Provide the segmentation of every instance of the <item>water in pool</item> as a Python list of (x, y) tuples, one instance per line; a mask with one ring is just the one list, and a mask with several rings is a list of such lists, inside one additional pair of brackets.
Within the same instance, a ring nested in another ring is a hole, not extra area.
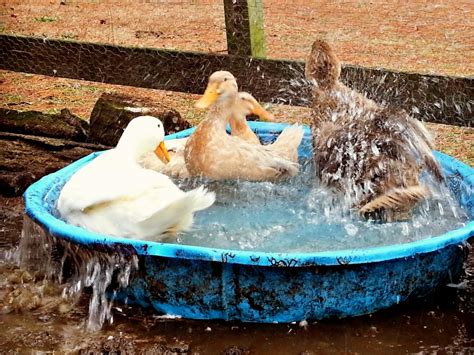
[(231, 181), (221, 182), (197, 181), (177, 181), (181, 188), (189, 189), (205, 182), (209, 189), (216, 192), (216, 202), (212, 207), (196, 214), (192, 231), (180, 234), (178, 240), (180, 244), (196, 245), (217, 248), (277, 252), (313, 252), (343, 249), (354, 249), (410, 242), (443, 234), (448, 231), (464, 226), (468, 219), (466, 214), (453, 197), (445, 186), (438, 186), (433, 197), (419, 204), (409, 222), (379, 223), (362, 219), (348, 207), (346, 203), (325, 188), (316, 185), (313, 178), (314, 172), (311, 164), (305, 163), (299, 175), (289, 181), (276, 183), (264, 182)]

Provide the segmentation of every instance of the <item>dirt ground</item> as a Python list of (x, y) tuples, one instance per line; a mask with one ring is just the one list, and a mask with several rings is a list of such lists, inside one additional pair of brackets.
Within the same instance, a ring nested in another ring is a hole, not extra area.
[[(379, 67), (407, 71), (467, 76), (474, 74), (474, 6), (470, 0), (428, 1), (424, 0), (404, 1), (325, 0), (321, 1), (303, 1), (263, 0), (267, 54), (269, 58), (305, 59), (314, 38), (324, 38), (331, 43), (341, 58), (342, 62), (370, 67)], [(132, 46), (154, 47), (207, 52), (226, 52), (226, 43), (223, 0), (124, 1), (46, 0), (29, 1), (15, 0), (0, 0), (2, 6), (0, 32)]]

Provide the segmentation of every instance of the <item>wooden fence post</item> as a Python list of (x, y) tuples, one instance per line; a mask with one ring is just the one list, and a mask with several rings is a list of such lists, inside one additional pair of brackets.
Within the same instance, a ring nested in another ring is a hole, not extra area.
[(228, 53), (232, 55), (249, 56), (257, 57), (261, 58), (265, 57), (265, 44), (263, 6), (263, 0), (224, 0), (225, 19)]

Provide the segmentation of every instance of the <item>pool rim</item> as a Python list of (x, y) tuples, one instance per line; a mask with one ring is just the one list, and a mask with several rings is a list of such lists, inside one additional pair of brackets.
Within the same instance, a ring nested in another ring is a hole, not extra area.
[[(31, 185), (24, 193), (25, 211), (27, 215), (53, 235), (81, 245), (96, 249), (99, 245), (114, 249), (129, 250), (131, 246), (138, 255), (156, 256), (169, 258), (192, 259), (257, 266), (302, 267), (317, 265), (326, 266), (373, 263), (403, 258), (413, 257), (417, 254), (428, 253), (441, 249), (449, 245), (466, 243), (474, 234), (474, 220), (470, 220), (464, 227), (452, 230), (438, 236), (429, 237), (413, 242), (360, 249), (350, 249), (305, 253), (283, 253), (239, 250), (145, 241), (103, 235), (87, 231), (83, 228), (70, 225), (50, 214), (43, 202), (44, 197), (61, 174), (70, 173), (97, 156), (101, 152), (95, 152), (72, 163), (66, 167), (44, 177)], [(435, 152), (436, 157), (444, 168), (455, 169), (461, 176), (464, 181), (474, 188), (474, 169), (450, 156), (439, 152)], [(250, 122), (251, 128), (264, 130), (271, 134), (285, 128), (286, 124), (272, 124), (257, 122)], [(187, 137), (194, 129), (189, 129), (178, 133), (167, 136), (166, 139)], [(309, 129), (305, 127), (306, 134)]]

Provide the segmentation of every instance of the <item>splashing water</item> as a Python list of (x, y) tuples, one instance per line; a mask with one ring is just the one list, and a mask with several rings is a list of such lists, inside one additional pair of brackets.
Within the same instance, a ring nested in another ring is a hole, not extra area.
[(23, 226), (21, 242), (17, 250), (11, 254), (11, 260), (17, 263), (20, 267), (38, 275), (43, 275), (45, 279), (52, 279), (62, 286), (62, 298), (75, 304), (83, 292), (91, 290), (88, 318), (86, 324), (87, 330), (94, 331), (101, 329), (106, 322), (113, 323), (113, 318), (111, 310), (117, 291), (128, 286), (132, 273), (138, 269), (138, 259), (136, 255), (119, 251), (115, 253), (90, 250), (54, 237), (25, 215)]
[[(412, 218), (406, 221), (385, 223), (363, 220), (351, 207), (351, 201), (331, 192), (313, 182), (314, 171), (311, 165), (306, 165), (300, 175), (290, 181), (281, 183), (236, 181), (232, 182), (209, 182), (209, 189), (216, 192), (217, 200), (212, 207), (196, 215), (193, 230), (179, 236), (178, 243), (226, 249), (234, 249), (273, 252), (301, 252), (305, 253), (347, 249), (358, 249), (411, 242), (440, 235), (450, 230), (464, 226), (468, 219), (466, 214), (444, 186), (437, 187), (434, 196), (420, 204), (414, 211)], [(181, 181), (181, 188), (189, 189), (190, 181)]]

